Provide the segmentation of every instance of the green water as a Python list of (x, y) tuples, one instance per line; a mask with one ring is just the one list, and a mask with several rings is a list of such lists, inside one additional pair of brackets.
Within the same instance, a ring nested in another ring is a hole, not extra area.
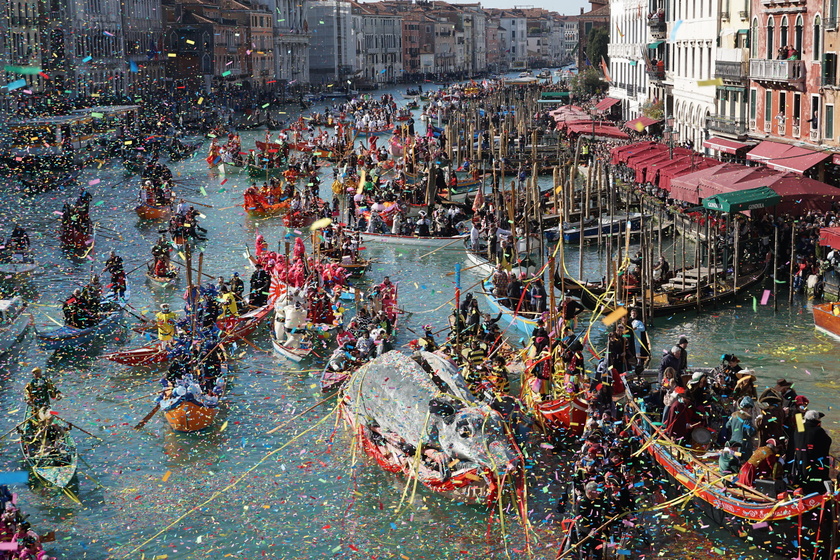
[[(413, 505), (400, 507), (401, 497), (413, 494), (402, 479), (385, 473), (355, 452), (344, 426), (333, 415), (334, 401), (319, 406), (271, 434), (267, 433), (322, 399), (311, 370), (320, 368), (318, 360), (297, 366), (245, 345), (225, 407), (211, 430), (197, 434), (174, 434), (159, 414), (140, 432), (131, 427), (152, 408), (151, 399), (142, 397), (158, 389), (159, 369), (129, 368), (96, 358), (103, 352), (144, 344), (144, 337), (126, 329), (88, 355), (43, 353), (28, 337), (0, 371), (1, 432), (12, 428), (23, 414), (22, 391), (32, 366), (45, 366), (66, 397), (54, 405), (61, 415), (105, 440), (101, 442), (76, 433), (84, 463), (76, 490), (81, 506), (49, 489), (17, 487), (23, 508), (38, 531), (56, 530), (57, 541), (47, 548), (61, 558), (287, 558), (525, 558), (523, 532), (512, 511), (501, 528), (498, 513), (488, 530), (488, 512), (447, 501), (419, 487)], [(723, 352), (739, 354), (743, 365), (757, 369), (761, 388), (783, 376), (796, 383), (797, 390), (811, 398), (812, 407), (826, 411), (825, 426), (835, 428), (838, 416), (831, 408), (838, 395), (837, 343), (815, 333), (807, 304), (754, 306), (750, 297), (732, 306), (699, 316), (692, 314), (659, 320), (652, 332), (655, 349), (671, 346), (683, 333), (689, 337), (690, 365), (713, 366)], [(121, 233), (123, 240), (98, 239), (92, 261), (74, 264), (62, 256), (57, 242), (58, 218), (53, 213), (77, 193), (47, 193), (21, 202), (4, 187), (4, 223), (19, 220), (29, 230), (42, 270), (24, 287), (38, 299), (33, 311), (37, 324), (46, 327), (62, 314), (56, 305), (93, 270), (100, 271), (107, 250), (113, 247), (125, 258), (127, 271), (146, 260), (157, 233), (157, 226), (141, 225), (133, 211), (138, 179), (117, 185), (124, 177), (120, 166), (85, 171), (82, 181), (101, 180), (90, 189), (94, 196), (93, 219)], [(202, 152), (197, 158), (172, 167), (184, 182), (183, 196), (215, 206), (204, 211), (209, 240), (203, 269), (212, 276), (250, 273), (242, 254), (259, 231), (274, 248), (284, 231), (280, 219), (255, 220), (244, 215), (239, 203), (248, 178), (230, 175), (225, 183), (207, 171)], [(444, 250), (420, 259), (428, 249), (384, 247), (368, 243), (369, 256), (377, 259), (366, 282), (379, 282), (386, 273), (400, 284), (400, 306), (412, 313), (403, 324), (418, 331), (425, 323), (441, 329), (446, 323), (446, 309), (430, 313), (453, 296), (455, 263), (467, 264), (463, 252)], [(552, 512), (560, 483), (552, 467), (530, 469), (529, 497), (533, 558), (554, 558), (560, 534)], [(130, 275), (133, 307), (147, 311), (166, 301), (179, 305), (180, 292), (152, 293), (139, 273)], [(1, 470), (21, 469), (18, 448), (4, 439)], [(271, 348), (265, 327), (252, 337), (258, 349)], [(596, 275), (597, 252), (587, 249), (585, 264)], [(481, 279), (468, 271), (461, 276), (464, 289)], [(397, 342), (400, 346), (415, 336), (404, 327)], [(602, 325), (592, 327), (596, 343), (604, 341)], [(245, 149), (264, 133), (243, 135)], [(577, 254), (569, 250), (570, 270), (576, 273)], [(540, 457), (540, 464), (554, 464), (551, 455)], [(735, 552), (747, 548), (727, 541)], [(204, 185), (206, 197), (194, 190)]]

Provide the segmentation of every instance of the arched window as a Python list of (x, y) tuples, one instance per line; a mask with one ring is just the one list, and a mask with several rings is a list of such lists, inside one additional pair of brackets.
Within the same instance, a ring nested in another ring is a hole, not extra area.
[(750, 36), (750, 58), (758, 58), (758, 19), (753, 17)]
[(784, 47), (789, 45), (788, 28), (788, 21), (787, 16), (783, 16), (780, 28), (780, 39), (779, 46)]
[(766, 51), (767, 53), (766, 58), (771, 59), (775, 58), (774, 39), (775, 30), (774, 27), (774, 20), (772, 16), (768, 18), (767, 27)]
[(822, 55), (821, 50), (822, 46), (821, 41), (821, 17), (817, 14), (814, 19), (813, 34), (813, 60), (819, 61)]
[(794, 47), (799, 54), (802, 59), (803, 33), (803, 25), (804, 25), (802, 16), (798, 15), (795, 21), (794, 38)]

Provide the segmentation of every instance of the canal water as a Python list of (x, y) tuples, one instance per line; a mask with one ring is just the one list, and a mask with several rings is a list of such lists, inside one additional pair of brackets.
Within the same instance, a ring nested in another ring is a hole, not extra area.
[[(43, 366), (65, 395), (55, 406), (62, 416), (99, 437), (102, 441), (75, 432), (83, 462), (75, 491), (81, 505), (59, 492), (34, 486), (17, 488), (21, 505), (38, 531), (56, 531), (56, 541), (47, 547), (58, 558), (202, 559), (207, 558), (526, 558), (554, 558), (561, 535), (555, 507), (562, 481), (551, 449), (534, 445), (529, 458), (529, 537), (507, 501), (502, 503), (504, 524), (483, 510), (447, 501), (420, 488), (415, 492), (403, 480), (384, 472), (353, 448), (347, 432), (334, 413), (335, 401), (322, 404), (316, 376), (324, 361), (317, 359), (296, 366), (272, 355), (266, 328), (253, 335), (254, 346), (240, 346), (228, 401), (212, 429), (200, 434), (177, 434), (158, 415), (141, 431), (131, 429), (150, 409), (162, 370), (124, 367), (98, 358), (105, 352), (145, 344), (144, 336), (125, 328), (105, 343), (83, 352), (46, 353), (29, 336), (0, 368), (0, 431), (10, 430), (23, 416), (22, 392), (32, 366)], [(835, 430), (840, 413), (832, 408), (840, 393), (836, 342), (815, 332), (807, 301), (761, 304), (761, 288), (728, 307), (659, 319), (651, 332), (656, 354), (685, 335), (689, 340), (689, 364), (714, 367), (724, 353), (737, 353), (745, 366), (757, 369), (761, 388), (784, 376), (826, 416), (824, 425)], [(110, 164), (86, 170), (80, 180), (93, 194), (92, 218), (103, 226), (90, 259), (72, 263), (59, 251), (57, 211), (78, 193), (75, 189), (21, 198), (9, 183), (3, 186), (0, 213), (7, 230), (15, 220), (29, 231), (41, 271), (19, 289), (35, 301), (32, 309), (38, 328), (49, 329), (61, 317), (60, 302), (93, 272), (100, 272), (109, 249), (118, 251), (128, 271), (147, 260), (159, 226), (140, 222), (134, 213), (139, 179), (126, 180), (121, 165)], [(251, 275), (243, 254), (260, 232), (274, 248), (286, 233), (279, 219), (254, 220), (240, 208), (247, 176), (221, 176), (207, 169), (203, 149), (192, 159), (173, 166), (182, 197), (210, 205), (201, 224), (209, 230), (203, 269), (212, 276)], [(384, 246), (368, 243), (367, 254), (376, 261), (362, 284), (378, 283), (386, 273), (399, 284), (400, 306), (407, 311), (397, 342), (401, 347), (428, 323), (436, 330), (446, 325), (447, 301), (453, 296), (455, 264), (468, 265), (463, 252)], [(726, 550), (726, 558), (756, 554), (745, 545), (721, 535), (684, 540), (663, 529), (670, 555)], [(129, 276), (132, 307), (149, 314), (165, 301), (180, 309), (180, 291), (151, 292), (140, 270)], [(21, 470), (20, 452), (10, 437), (2, 441), (1, 470)], [(586, 250), (585, 267), (596, 276), (597, 250)], [(265, 132), (244, 133), (243, 148), (250, 148)], [(460, 279), (465, 289), (481, 279), (466, 270)], [(603, 346), (604, 327), (593, 325), (593, 341)], [(577, 255), (570, 249), (568, 259), (576, 265)], [(321, 190), (329, 198), (329, 178)]]

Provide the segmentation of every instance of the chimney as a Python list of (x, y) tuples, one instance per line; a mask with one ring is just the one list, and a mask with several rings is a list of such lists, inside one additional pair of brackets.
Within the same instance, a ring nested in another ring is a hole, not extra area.
[(583, 15), (584, 13), (584, 9), (582, 6), (580, 9), (580, 15)]

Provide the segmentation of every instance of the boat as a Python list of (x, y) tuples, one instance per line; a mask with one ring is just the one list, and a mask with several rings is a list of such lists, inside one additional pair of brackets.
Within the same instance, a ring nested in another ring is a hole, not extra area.
[(632, 432), (646, 443), (642, 448), (664, 471), (676, 492), (692, 500), (708, 518), (751, 544), (772, 554), (787, 558), (833, 558), (837, 512), (830, 494), (813, 493), (805, 495), (785, 491), (777, 492), (770, 482), (760, 488), (772, 488), (769, 493), (732, 482), (726, 483), (719, 470), (718, 453), (706, 453), (677, 445), (661, 428), (661, 424), (641, 407), (631, 391), (631, 384), (625, 382), (626, 412)]
[(0, 261), (0, 280), (9, 279), (16, 279), (35, 272), (40, 266), (30, 258), (27, 258), (24, 254), (16, 253), (11, 256), (11, 262), (4, 262)]
[(252, 199), (242, 204), (242, 206), (245, 212), (250, 216), (258, 218), (264, 218), (278, 215), (288, 210), (291, 201), (284, 201), (279, 203), (271, 204), (256, 199)]
[(54, 415), (51, 420), (52, 424), (62, 431), (61, 441), (50, 445), (49, 451), (44, 454), (42, 438), (27, 442), (30, 429), (34, 429), (34, 425), (30, 421), (34, 413), (31, 407), (27, 406), (21, 432), (20, 447), (25, 462), (34, 475), (40, 480), (50, 485), (60, 488), (66, 488), (74, 477), (77, 471), (78, 454), (75, 442), (70, 434), (70, 425), (59, 417)]
[(417, 246), (433, 248), (436, 247), (441, 247), (449, 245), (455, 249), (452, 250), (462, 250), (463, 244), (458, 242), (468, 238), (469, 234), (460, 234), (455, 236), (445, 237), (406, 235), (383, 234), (363, 232), (359, 232), (361, 239), (370, 242), (378, 242), (402, 245)]
[(507, 329), (516, 334), (526, 342), (530, 340), (533, 332), (537, 325), (540, 314), (535, 313), (517, 312), (503, 305), (492, 293), (493, 289), (492, 283), (488, 279), (483, 284), (483, 288), (482, 292), (487, 301), (490, 315), (502, 314), (501, 320), (505, 322)]
[[(408, 356), (397, 351), (390, 351), (363, 365), (353, 373), (340, 394), (340, 413), (360, 446), (383, 470), (403, 476), (411, 482), (419, 482), (431, 491), (445, 495), (457, 502), (493, 506), (497, 501), (507, 478), (514, 475), (522, 464), (510, 433), (503, 428), (501, 415), (485, 404), (479, 403), (468, 390), (454, 363), (439, 354), (421, 352)], [(424, 444), (427, 433), (435, 433), (435, 445), (429, 448)], [(438, 460), (429, 462), (420, 459), (430, 453)], [(439, 385), (431, 381), (431, 376), (440, 381)], [(468, 430), (459, 430), (458, 426), (469, 426)]]
[(361, 138), (365, 137), (378, 136), (382, 136), (393, 133), (393, 126), (387, 125), (382, 127), (359, 128), (355, 128), (354, 132), (356, 136)]
[(264, 306), (252, 309), (236, 317), (229, 317), (217, 320), (216, 324), (220, 330), (224, 332), (226, 337), (230, 340), (241, 339), (248, 336), (253, 333), (262, 321), (266, 319), (272, 309), (269, 304)]
[(266, 167), (249, 164), (246, 167), (247, 174), (254, 179), (258, 179), (267, 180), (268, 178), (275, 177), (282, 175), (285, 170), (283, 167)]
[(96, 225), (89, 222), (82, 227), (76, 227), (71, 223), (62, 221), (60, 239), (62, 246), (65, 251), (81, 253), (85, 256), (91, 252), (95, 244)]
[[(604, 236), (621, 235), (625, 234), (629, 223), (631, 233), (641, 231), (642, 214), (638, 213), (618, 214), (614, 216), (607, 215), (594, 218), (584, 222), (583, 230), (584, 240), (594, 240)], [(580, 225), (566, 224), (563, 228), (563, 238), (565, 243), (576, 243), (580, 241)], [(545, 236), (548, 241), (555, 241), (559, 235), (559, 226), (545, 229)]]
[(95, 325), (81, 329), (66, 325), (53, 330), (40, 332), (36, 328), (36, 339), (40, 347), (49, 350), (54, 350), (82, 346), (104, 338), (118, 328), (125, 308), (128, 292), (124, 298), (114, 298), (113, 294), (108, 293), (103, 299), (102, 307), (111, 306), (111, 311), (107, 312)]
[(163, 340), (148, 345), (133, 349), (120, 351), (103, 355), (104, 359), (125, 365), (134, 366), (141, 366), (167, 362), (170, 360), (166, 344)]
[(312, 353), (313, 349), (311, 345), (307, 342), (302, 342), (301, 347), (291, 347), (282, 345), (277, 339), (273, 331), (271, 332), (272, 346), (274, 353), (285, 358), (297, 363), (301, 361)]
[(153, 288), (174, 288), (177, 284), (179, 279), (178, 268), (173, 263), (169, 263), (169, 268), (170, 274), (165, 276), (155, 276), (153, 268), (150, 264), (145, 274), (147, 279)]
[(135, 207), (135, 211), (140, 218), (146, 220), (153, 221), (165, 219), (168, 219), (172, 211), (172, 204), (152, 205), (142, 203)]
[[(667, 292), (658, 291), (653, 294), (652, 304), (647, 305), (647, 315), (651, 317), (669, 317), (675, 314), (712, 306), (733, 300), (738, 295), (752, 288), (761, 282), (765, 274), (765, 268), (760, 270), (740, 275), (736, 288), (731, 279), (723, 280), (718, 280), (714, 287), (711, 283), (701, 284), (699, 303), (698, 301), (696, 284), (694, 288)], [(614, 305), (599, 299), (598, 294), (585, 289), (580, 295), (582, 304), (588, 309), (595, 309), (603, 304), (607, 313), (614, 309)], [(631, 307), (642, 308), (642, 303), (638, 295), (633, 295), (630, 301), (624, 307)]]
[(319, 214), (314, 212), (308, 212), (296, 211), (294, 212), (286, 213), (282, 218), (284, 225), (288, 228), (307, 228), (313, 224), (319, 218)]
[(812, 311), (814, 320), (815, 328), (820, 331), (833, 337), (840, 339), (840, 303), (836, 302), (825, 302), (827, 303), (814, 304)]
[[(161, 400), (160, 405), (165, 418), (173, 430), (179, 432), (193, 432), (203, 430), (210, 426), (218, 414), (220, 402), (224, 396), (225, 384), (222, 380), (220, 393), (216, 396), (208, 396), (203, 393), (197, 396), (190, 392), (170, 398), (166, 396)], [(218, 379), (224, 380), (228, 373), (228, 363), (222, 363)]]
[(0, 356), (4, 355), (24, 337), (33, 323), (33, 319), (32, 315), (26, 312), (27, 307), (27, 303), (18, 296), (8, 299), (0, 299)]
[(181, 161), (190, 157), (200, 148), (203, 142), (199, 141), (194, 143), (179, 143), (179, 149), (170, 144), (168, 148), (169, 157), (169, 161), (173, 163)]

